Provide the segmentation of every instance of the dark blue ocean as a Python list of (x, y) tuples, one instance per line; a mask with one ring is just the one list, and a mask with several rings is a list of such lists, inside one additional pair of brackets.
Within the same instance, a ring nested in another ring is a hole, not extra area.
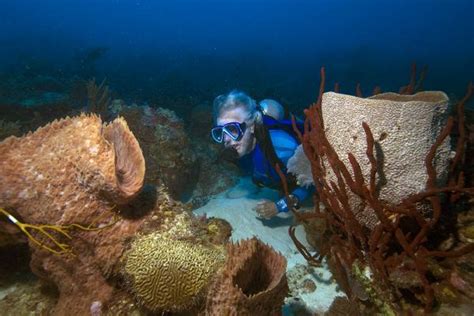
[(99, 1), (43, 0), (2, 0), (0, 4), (0, 75), (3, 82), (9, 77), (21, 74), (51, 76), (59, 81), (73, 77), (104, 79), (120, 98), (137, 102), (152, 102), (165, 95), (169, 98), (191, 98), (194, 104), (209, 101), (219, 94), (234, 88), (246, 91), (257, 99), (272, 97), (283, 101), (291, 108), (304, 108), (316, 98), (320, 66), (326, 66), (328, 87), (339, 81), (342, 92), (354, 93), (356, 84), (361, 83), (362, 91), (369, 95), (377, 84), (385, 91), (398, 91), (399, 87), (408, 83), (411, 64), (416, 63), (420, 71), (425, 64), (428, 68), (424, 88), (462, 95), (468, 83), (474, 76), (474, 2), (470, 0), (362, 1), (324, 1), (204, 0), (148, 1), (103, 0)]

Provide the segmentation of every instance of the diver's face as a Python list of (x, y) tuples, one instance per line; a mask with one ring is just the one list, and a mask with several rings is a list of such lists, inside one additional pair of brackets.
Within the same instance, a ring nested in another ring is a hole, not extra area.
[(238, 153), (239, 157), (241, 157), (249, 153), (254, 149), (256, 141), (254, 135), (254, 123), (245, 121), (249, 114), (242, 108), (238, 107), (224, 112), (217, 118), (217, 125), (223, 126), (224, 125), (231, 122), (240, 122), (238, 123), (246, 122), (247, 126), (241, 139), (237, 141), (233, 140), (230, 136), (224, 133), (223, 137), (223, 142), (226, 148), (233, 148)]

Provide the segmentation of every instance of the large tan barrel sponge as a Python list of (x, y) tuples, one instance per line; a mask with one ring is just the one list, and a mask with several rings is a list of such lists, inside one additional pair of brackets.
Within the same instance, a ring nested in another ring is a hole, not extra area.
[[(365, 133), (361, 122), (366, 122), (372, 131), (375, 142), (375, 155), (378, 162), (378, 176), (376, 183), (380, 199), (397, 205), (403, 199), (411, 195), (425, 190), (428, 177), (424, 163), (427, 154), (446, 123), (448, 116), (449, 99), (445, 93), (437, 91), (418, 92), (413, 95), (402, 95), (394, 93), (384, 93), (367, 98), (363, 98), (331, 92), (324, 93), (322, 97), (322, 112), (325, 130), (328, 140), (344, 163), (350, 166), (347, 153), (352, 153), (358, 161), (361, 166), (365, 179), (370, 179), (370, 163), (366, 154), (367, 144)], [(434, 165), (437, 172), (438, 185), (442, 186), (446, 182), (450, 153), (450, 141), (448, 137), (438, 149), (434, 161)], [(364, 212), (363, 205), (359, 200), (352, 197), (352, 206), (359, 220), (369, 227), (373, 226), (377, 220), (372, 212)]]
[(1, 166), (0, 171), (0, 204), (5, 208), (13, 208), (29, 223), (58, 223), (60, 217), (62, 223), (68, 223), (69, 217), (76, 217), (74, 221), (78, 222), (82, 208), (93, 208), (100, 209), (98, 204), (105, 204), (99, 197), (104, 196), (108, 203), (125, 203), (135, 196), (142, 188), (145, 171), (144, 159), (138, 143), (123, 119), (119, 118), (108, 124), (103, 125), (100, 118), (94, 115), (82, 115), (55, 121), (21, 138), (11, 137), (0, 143)]
[(248, 240), (244, 240), (237, 244), (229, 244), (227, 248), (227, 261), (210, 288), (207, 297), (205, 315), (211, 316), (230, 315), (280, 315), (284, 300), (288, 293), (288, 285), (286, 275), (286, 258), (258, 239), (254, 238)]
[[(142, 188), (145, 170), (144, 158), (138, 143), (124, 120), (120, 117), (109, 124), (103, 124), (100, 118), (94, 115), (82, 115), (58, 120), (20, 138), (10, 137), (0, 143), (0, 207), (10, 212), (22, 222), (36, 226), (62, 227), (68, 235), (50, 231), (51, 239), (37, 231), (31, 231), (32, 235), (63, 255), (56, 254), (35, 243), (30, 239), (31, 259), (30, 266), (35, 274), (57, 286), (59, 298), (53, 314), (67, 315), (73, 310), (79, 314), (88, 314), (92, 303), (96, 301), (107, 304), (116, 292), (108, 279), (116, 270), (124, 250), (126, 240), (135, 234), (142, 223), (143, 219), (127, 220), (119, 216), (118, 205), (134, 198)], [(54, 247), (53, 240), (61, 242)], [(12, 225), (1, 221), (0, 225)]]

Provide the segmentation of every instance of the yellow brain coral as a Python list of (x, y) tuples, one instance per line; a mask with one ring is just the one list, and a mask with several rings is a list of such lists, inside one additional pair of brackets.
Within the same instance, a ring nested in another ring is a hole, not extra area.
[(140, 303), (147, 308), (153, 311), (180, 311), (191, 308), (205, 296), (207, 287), (215, 272), (223, 263), (225, 258), (224, 251), (217, 248), (213, 248), (192, 244), (190, 242), (174, 240), (160, 236), (157, 232), (139, 238), (133, 242), (131, 248), (126, 255), (125, 268), (126, 275), (131, 284), (132, 290)]

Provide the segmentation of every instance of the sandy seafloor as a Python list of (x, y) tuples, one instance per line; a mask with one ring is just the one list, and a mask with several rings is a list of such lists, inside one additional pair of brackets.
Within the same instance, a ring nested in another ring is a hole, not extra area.
[[(278, 191), (258, 187), (253, 184), (250, 178), (242, 178), (236, 186), (214, 197), (204, 206), (194, 211), (197, 215), (205, 215), (224, 219), (232, 225), (232, 241), (237, 241), (255, 236), (281, 253), (286, 257), (288, 282), (292, 296), (286, 299), (286, 303), (283, 309), (283, 315), (294, 315), (297, 311), (300, 316), (302, 309), (307, 310), (308, 314), (323, 313), (327, 310), (336, 296), (344, 296), (345, 294), (339, 290), (326, 265), (316, 268), (310, 267), (296, 248), (288, 233), (288, 228), (294, 222), (293, 217), (280, 215), (270, 220), (262, 220), (257, 217), (253, 207), (262, 199), (276, 200), (278, 196)], [(297, 227), (297, 239), (310, 248), (306, 241), (305, 234), (301, 225)], [(305, 290), (304, 284), (311, 283), (306, 280), (312, 280), (316, 286), (316, 291)]]

